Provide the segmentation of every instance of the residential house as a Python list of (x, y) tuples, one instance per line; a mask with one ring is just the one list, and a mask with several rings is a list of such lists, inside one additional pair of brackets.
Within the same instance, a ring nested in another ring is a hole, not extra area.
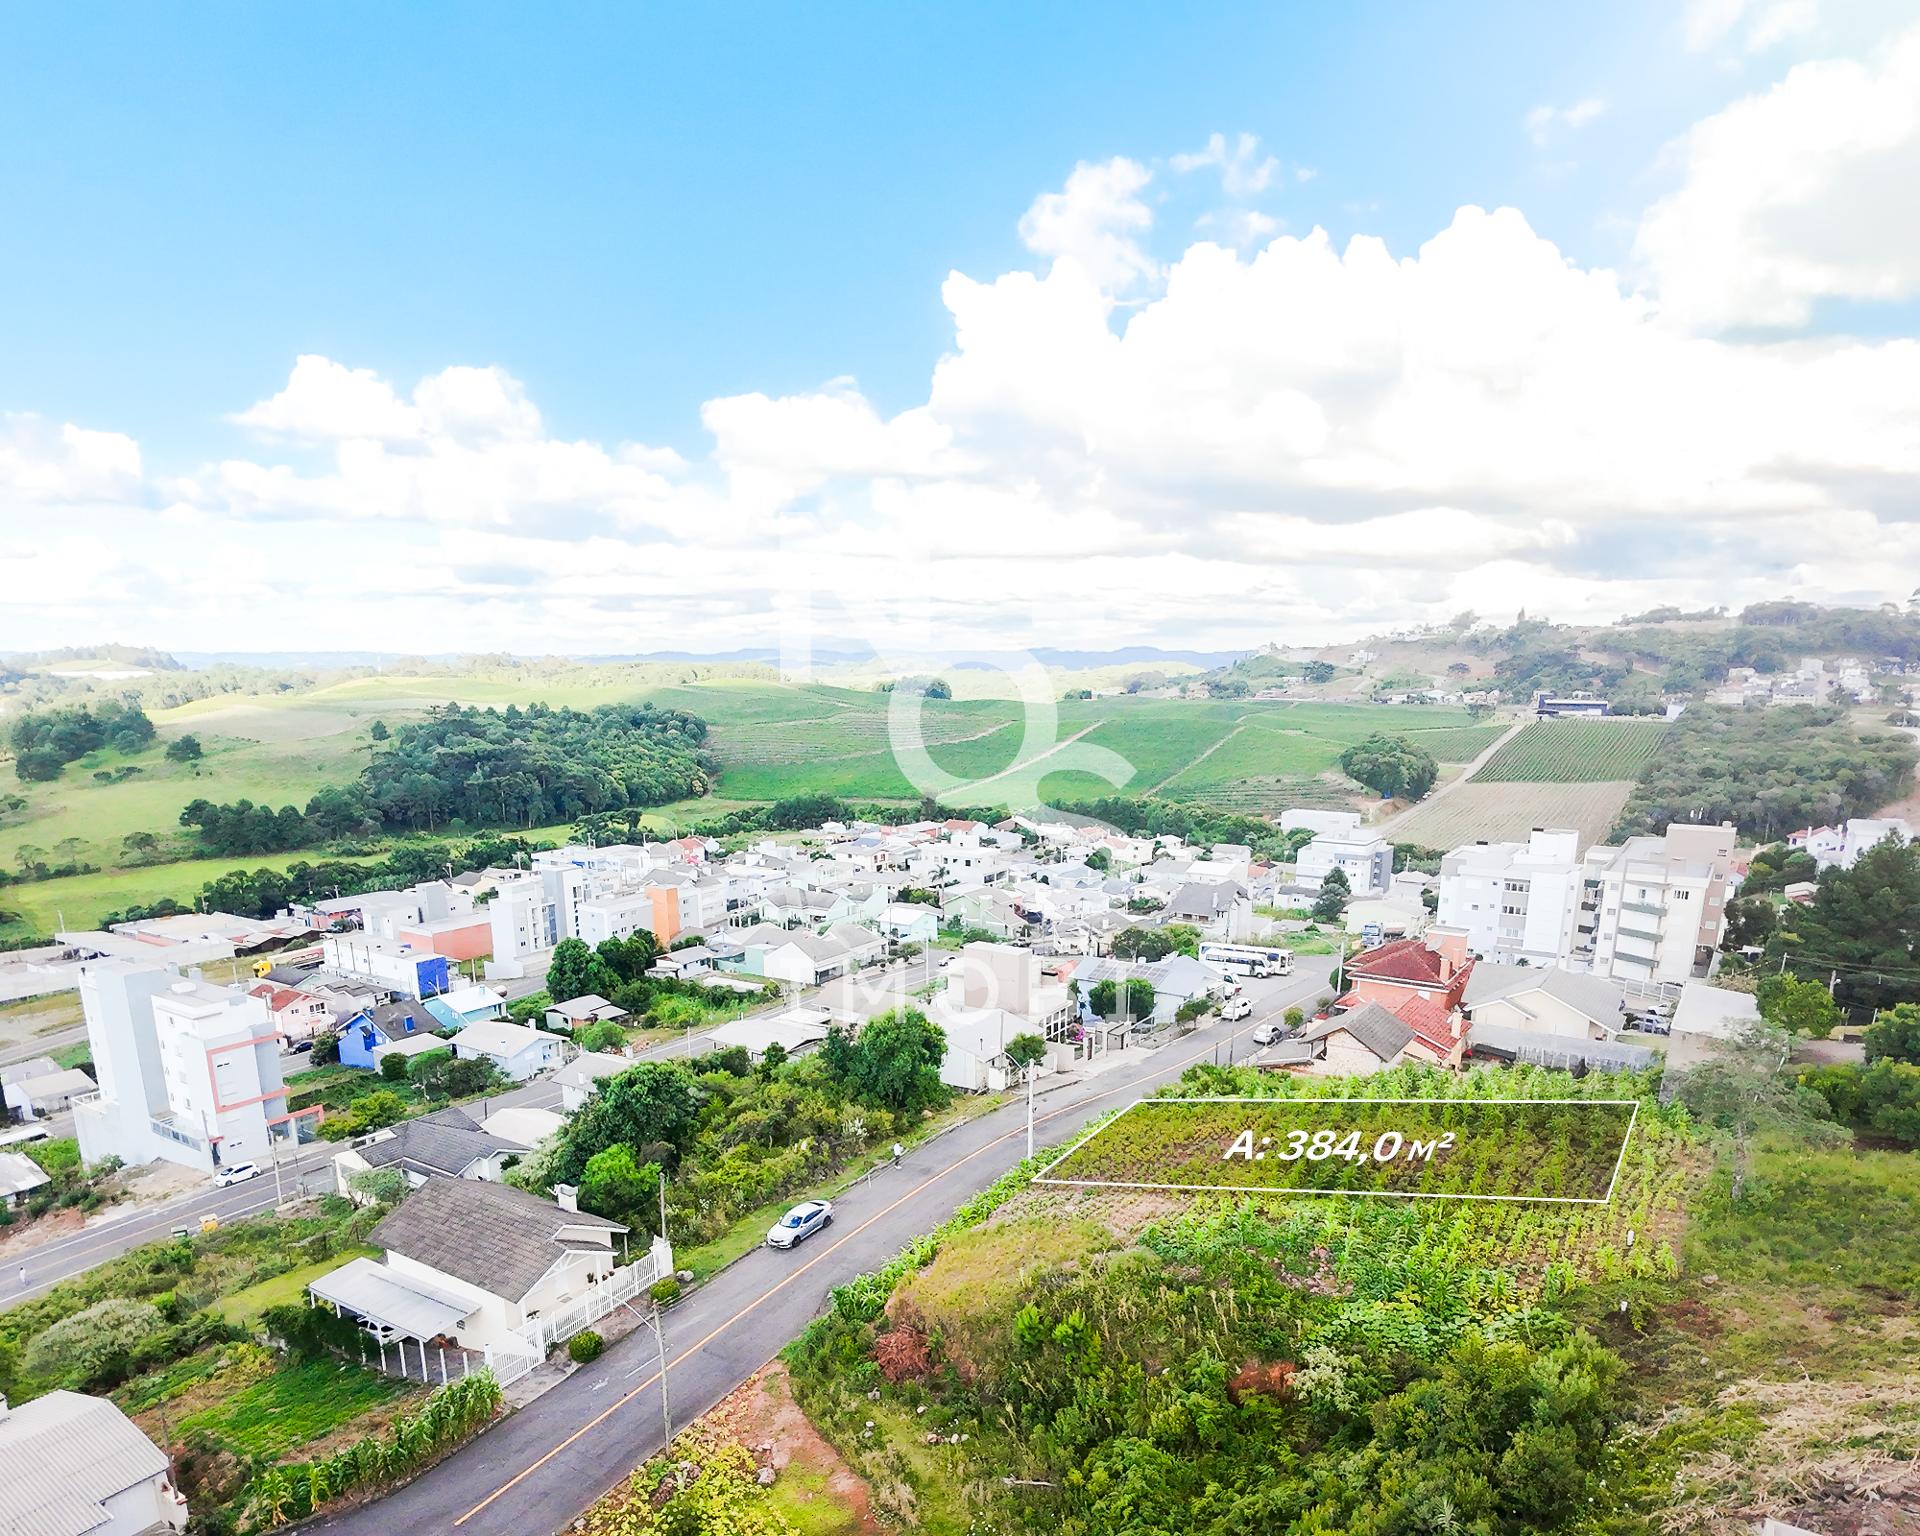
[(929, 945), (937, 938), (939, 927), (939, 910), (921, 903), (890, 903), (882, 908), (877, 921), (882, 933), (897, 941)]
[(733, 1020), (715, 1027), (708, 1034), (716, 1049), (744, 1048), (757, 1061), (771, 1045), (778, 1044), (788, 1056), (798, 1055), (817, 1046), (828, 1034), (832, 1019), (825, 1010), (795, 1007), (773, 1016), (761, 1015)]
[(1670, 1022), (1666, 1056), (1668, 1069), (1683, 1070), (1711, 1059), (1760, 1023), (1757, 1001), (1753, 994), (1715, 986), (1704, 980), (1690, 979), (1682, 983)]
[(1255, 1065), (1268, 1070), (1283, 1070), (1330, 1076), (1365, 1076), (1405, 1063), (1433, 1065), (1446, 1065), (1455, 1052), (1450, 1048), (1444, 1050), (1397, 1014), (1378, 1003), (1367, 1002), (1328, 1019), (1315, 1022), (1289, 1040), (1280, 1041), (1255, 1058)]
[(1091, 989), (1104, 979), (1122, 983), (1135, 977), (1147, 980), (1155, 989), (1155, 1006), (1151, 1022), (1163, 1026), (1173, 1022), (1181, 1005), (1201, 997), (1217, 994), (1225, 982), (1221, 971), (1185, 955), (1172, 955), (1152, 964), (1138, 965), (1106, 958), (1089, 958), (1076, 963), (1071, 978), (1078, 983), (1082, 1009), (1089, 1009)]
[(649, 968), (648, 975), (667, 979), (698, 982), (711, 974), (721, 954), (733, 952), (726, 939), (716, 939), (714, 944), (702, 943), (690, 944), (661, 955)]
[(581, 997), (550, 1005), (545, 1011), (544, 1018), (548, 1029), (570, 1033), (583, 1026), (596, 1022), (615, 1021), (629, 1017), (629, 1011), (596, 994), (588, 994)]
[(1788, 835), (1788, 847), (1809, 853), (1821, 872), (1832, 867), (1851, 868), (1861, 854), (1893, 836), (1910, 843), (1914, 836), (1910, 824), (1901, 818), (1850, 818), (1842, 826), (1803, 829)]
[(1555, 966), (1529, 967), (1480, 965), (1475, 967), (1463, 992), (1462, 1005), (1475, 1031), (1487, 1026), (1574, 1039), (1611, 1040), (1624, 1025), (1624, 988), (1611, 979)]
[(578, 1111), (595, 1092), (599, 1083), (632, 1067), (635, 1063), (625, 1056), (596, 1052), (581, 1052), (556, 1071), (552, 1080), (560, 1089), (562, 1108), (568, 1115)]
[(351, 1187), (355, 1175), (379, 1169), (393, 1169), (405, 1175), (415, 1189), (434, 1176), (498, 1181), (507, 1158), (527, 1152), (532, 1144), (488, 1131), (460, 1106), (450, 1106), (372, 1133), (338, 1152), (333, 1159), (337, 1192), (361, 1204), (372, 1203), (372, 1196), (360, 1194)]
[(845, 956), (844, 967), (856, 971), (885, 959), (888, 948), (885, 937), (871, 928), (852, 921), (833, 924), (822, 936), (842, 947)]
[(506, 1000), (503, 993), (484, 986), (471, 985), (456, 988), (442, 995), (423, 999), (421, 1004), (439, 1027), (460, 1030), (472, 1024), (504, 1017), (506, 1013)]
[(30, 1157), (20, 1152), (0, 1151), (0, 1209), (6, 1209), (20, 1203), (34, 1190), (50, 1182), (50, 1176)]
[(269, 980), (262, 980), (248, 987), (246, 992), (264, 1003), (273, 1026), (283, 1037), (291, 1041), (308, 1040), (332, 1027), (333, 1014), (325, 998), (298, 988)]
[(35, 1120), (59, 1113), (76, 1098), (96, 1091), (96, 1082), (81, 1069), (61, 1069), (54, 1060), (44, 1055), (0, 1069), (0, 1097), (5, 1107), (23, 1120)]
[(1340, 1000), (1340, 1006), (1353, 1006), (1366, 1001), (1378, 1002), (1392, 1010), (1409, 997), (1436, 1004), (1449, 1013), (1457, 1010), (1476, 963), (1467, 953), (1465, 932), (1436, 925), (1420, 937), (1392, 941), (1354, 955), (1344, 967), (1348, 991)]
[(416, 1000), (375, 1005), (358, 1010), (340, 1025), (338, 1033), (338, 1052), (341, 1065), (376, 1071), (383, 1054), (399, 1043), (430, 1039), (433, 1044), (415, 1048), (421, 1051), (444, 1047), (448, 1043), (434, 1035), (439, 1022)]
[(110, 1400), (57, 1389), (16, 1407), (0, 1396), (0, 1532), (8, 1536), (152, 1536), (161, 1531), (182, 1531), (188, 1522), (188, 1503), (172, 1483), (170, 1459)]
[(482, 1132), (535, 1149), (565, 1128), (566, 1117), (548, 1108), (525, 1104), (504, 1106), (495, 1110), (481, 1122)]
[(629, 1230), (622, 1224), (496, 1182), (431, 1176), (373, 1229), (368, 1243), (385, 1250), (383, 1263), (361, 1257), (309, 1283), (309, 1291), (344, 1315), (422, 1341), (444, 1337), (468, 1350), (503, 1348), (522, 1355), (529, 1350), (522, 1331), (528, 1323), (576, 1303), (614, 1272), (617, 1246)]
[(1208, 938), (1231, 941), (1246, 938), (1253, 930), (1253, 910), (1247, 887), (1237, 881), (1201, 882), (1188, 880), (1174, 891), (1161, 915), (1164, 922), (1190, 924)]
[(1000, 1007), (972, 1008), (958, 1002), (951, 991), (938, 995), (927, 1008), (928, 1018), (943, 1030), (947, 1047), (939, 1070), (942, 1083), (965, 1092), (991, 1092), (1003, 1090), (1017, 1081), (1020, 1073), (1006, 1053), (1006, 1046), (1018, 1036), (1039, 1034), (1031, 1020)]
[(456, 1059), (478, 1059), (490, 1061), (509, 1081), (522, 1082), (564, 1063), (570, 1051), (569, 1045), (559, 1036), (502, 1020), (491, 1020), (471, 1024), (448, 1042)]

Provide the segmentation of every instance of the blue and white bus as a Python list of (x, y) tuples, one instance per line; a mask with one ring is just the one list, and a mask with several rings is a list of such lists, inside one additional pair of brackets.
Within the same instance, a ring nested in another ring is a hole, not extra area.
[(1199, 945), (1198, 958), (1230, 973), (1252, 977), (1274, 977), (1292, 975), (1294, 960), (1292, 952), (1279, 946), (1204, 941)]

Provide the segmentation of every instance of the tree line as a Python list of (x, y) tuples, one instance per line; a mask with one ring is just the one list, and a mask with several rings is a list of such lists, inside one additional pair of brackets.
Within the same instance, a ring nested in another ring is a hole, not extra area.
[(424, 719), (390, 730), (376, 720), (373, 734), (377, 749), (356, 783), (322, 787), (302, 810), (290, 804), (276, 809), (244, 799), (224, 805), (197, 798), (181, 811), (180, 824), (194, 828), (205, 851), (218, 855), (247, 855), (284, 851), (393, 831), (436, 831), (450, 825), (524, 827), (625, 813), (632, 826), (644, 807), (707, 794), (714, 768), (703, 747), (707, 725), (691, 713), (643, 705), (605, 705), (587, 712), (538, 704), (499, 711), (453, 704), (429, 710)]

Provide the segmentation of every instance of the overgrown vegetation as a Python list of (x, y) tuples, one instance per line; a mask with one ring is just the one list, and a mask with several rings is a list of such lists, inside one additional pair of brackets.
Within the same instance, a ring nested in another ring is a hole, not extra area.
[[(1516, 1532), (1630, 1529), (1640, 1512), (1620, 1433), (1631, 1409), (1620, 1363), (1573, 1316), (1582, 1287), (1655, 1288), (1678, 1270), (1669, 1233), (1699, 1151), (1684, 1114), (1647, 1101), (1613, 1208), (1476, 1207), (1342, 1198), (1255, 1201), (1226, 1196), (1174, 1202), (1142, 1231), (1120, 1216), (1133, 1245), (1102, 1222), (1137, 1197), (1008, 1190), (994, 1220), (917, 1245), (883, 1276), (835, 1291), (833, 1310), (789, 1352), (803, 1404), (873, 1482), (875, 1503), (906, 1524), (955, 1529), (954, 1505), (979, 1527), (1071, 1533), (1280, 1529), (1375, 1532), (1451, 1529)], [(1423, 1097), (1459, 1094), (1461, 1079), (1408, 1069), (1349, 1085), (1199, 1068), (1175, 1092)], [(1466, 1081), (1467, 1093), (1549, 1097), (1643, 1095), (1645, 1079), (1584, 1080), (1529, 1070)]]
[(1745, 835), (1767, 842), (1797, 827), (1829, 824), (1870, 813), (1912, 791), (1917, 753), (1911, 738), (1897, 732), (1855, 730), (1840, 708), (1798, 705), (1750, 710), (1696, 704), (1674, 723), (1658, 754), (1648, 762), (1621, 815), (1615, 836), (1662, 831), (1671, 822), (1734, 822)]
[(668, 1225), (675, 1243), (696, 1244), (716, 1238), (747, 1212), (816, 1184), (868, 1149), (892, 1142), (951, 1096), (937, 1074), (944, 1051), (943, 1033), (914, 1009), (875, 1017), (854, 1039), (837, 1029), (813, 1056), (753, 1064), (744, 1049), (719, 1052), (689, 1062), (644, 1062), (604, 1081), (554, 1141), (511, 1171), (512, 1182), (543, 1192), (557, 1182), (577, 1184), (582, 1207), (647, 1232), (659, 1230), (660, 1181), (665, 1174)]

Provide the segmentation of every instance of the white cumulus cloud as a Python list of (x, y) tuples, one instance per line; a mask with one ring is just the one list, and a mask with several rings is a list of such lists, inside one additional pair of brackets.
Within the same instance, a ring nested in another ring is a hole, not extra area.
[(1920, 294), (1920, 107), (1920, 27), (1893, 41), (1876, 61), (1830, 60), (1798, 64), (1776, 85), (1738, 101), (1695, 126), (1673, 150), (1684, 177), (1679, 187), (1648, 210), (1638, 229), (1635, 250), (1668, 313), (1703, 326), (1801, 326), (1821, 297), (1897, 301)]
[(1145, 166), (1121, 156), (1103, 162), (1078, 164), (1061, 191), (1045, 193), (1035, 199), (1020, 222), (1019, 231), (1025, 246), (1037, 254), (1076, 265), (1105, 291), (1117, 293), (1156, 273), (1158, 267), (1139, 242), (1152, 225), (1152, 212), (1140, 195), (1153, 177)]

